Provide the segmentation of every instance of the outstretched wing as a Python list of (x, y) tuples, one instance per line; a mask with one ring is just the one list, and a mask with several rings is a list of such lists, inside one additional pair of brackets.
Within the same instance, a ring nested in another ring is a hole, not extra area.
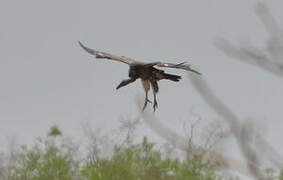
[(146, 64), (146, 66), (154, 66), (167, 68), (171, 68), (182, 69), (184, 70), (193, 72), (199, 75), (201, 75), (201, 73), (196, 70), (192, 69), (190, 64), (186, 63), (188, 62), (183, 62), (178, 64), (172, 63), (171, 63), (155, 62), (151, 63)]
[(96, 58), (104, 59), (108, 59), (118, 61), (125, 63), (129, 65), (135, 63), (136, 61), (130, 58), (125, 57), (121, 56), (112, 55), (108, 53), (103, 52), (94, 50), (89, 48), (85, 46), (79, 41), (78, 40), (79, 45), (87, 52), (95, 56), (96, 56)]

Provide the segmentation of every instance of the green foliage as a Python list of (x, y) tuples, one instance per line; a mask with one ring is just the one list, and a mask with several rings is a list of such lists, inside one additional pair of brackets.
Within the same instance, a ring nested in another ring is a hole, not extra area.
[(282, 169), (278, 178), (279, 180), (283, 180), (283, 171)]
[[(55, 137), (50, 137), (43, 141), (39, 139), (34, 147), (30, 149), (25, 148), (27, 147), (22, 147), (21, 152), (18, 154), (15, 166), (13, 167), (11, 172), (9, 175), (8, 179), (15, 180), (69, 180), (73, 179), (74, 169), (78, 168), (78, 163), (74, 161), (71, 152), (73, 151), (72, 147), (65, 144), (56, 143)], [(52, 127), (50, 132), (57, 132), (56, 135), (60, 132), (58, 128), (54, 131), (54, 127)], [(53, 136), (54, 134), (50, 135)]]
[[(167, 159), (163, 158), (161, 152), (155, 149), (154, 143), (149, 142), (145, 136), (140, 144), (115, 145), (113, 156), (107, 158), (103, 158), (97, 155), (92, 160), (80, 161), (73, 160), (75, 159), (74, 148), (61, 137), (59, 138), (50, 134), (43, 140), (40, 138), (32, 148), (22, 147), (21, 151), (15, 156), (16, 162), (12, 168), (7, 178), (9, 180), (213, 180), (218, 178), (214, 166), (210, 164), (202, 162), (202, 158), (199, 156), (195, 156), (191, 161), (184, 161)], [(52, 132), (52, 127), (50, 132)]]
[(55, 125), (51, 127), (49, 131), (48, 136), (52, 136), (56, 137), (57, 136), (61, 136), (62, 134), (59, 128)]
[(147, 142), (147, 138), (144, 138), (142, 143), (125, 148), (120, 146), (116, 147), (114, 154), (112, 158), (107, 160), (103, 159), (99, 159), (95, 162), (90, 162), (85, 165), (82, 169), (82, 174), (86, 179), (95, 180), (133, 180), (137, 179), (142, 180), (204, 180), (210, 180), (216, 179), (215, 170), (212, 165), (201, 162), (201, 158), (197, 156), (188, 162), (182, 162), (177, 160), (163, 159), (160, 152), (153, 149), (155, 144)]

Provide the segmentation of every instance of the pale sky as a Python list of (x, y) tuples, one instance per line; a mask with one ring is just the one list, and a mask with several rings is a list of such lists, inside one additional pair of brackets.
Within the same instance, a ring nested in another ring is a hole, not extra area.
[[(39, 136), (44, 135), (51, 125), (57, 124), (67, 136), (77, 136), (81, 130), (81, 123), (90, 122), (94, 128), (114, 128), (119, 126), (119, 117), (134, 116), (141, 110), (136, 108), (135, 99), (137, 95), (145, 95), (139, 81), (118, 90), (114, 89), (128, 74), (128, 67), (122, 63), (102, 61), (96, 59), (85, 52), (78, 46), (77, 40), (81, 40), (86, 45), (91, 48), (150, 62), (150, 61), (163, 60), (169, 62), (177, 62), (188, 61), (202, 72), (203, 76), (222, 100), (242, 118), (255, 118), (271, 145), (279, 152), (283, 152), (282, 136), (283, 116), (283, 89), (282, 78), (278, 78), (253, 66), (247, 65), (225, 55), (212, 44), (216, 37), (223, 37), (236, 42), (248, 39), (259, 47), (263, 46), (268, 36), (261, 22), (254, 11), (257, 0), (220, 0), (216, 1), (202, 0), (198, 1), (188, 0), (177, 1), (163, 0), (147, 0), (139, 1), (135, 0), (107, 1), (90, 0), (86, 1), (64, 0), (59, 1), (55, 0), (44, 1), (32, 0), (19, 1), (15, 0), (1, 0), (0, 5), (0, 46), (2, 50), (0, 54), (0, 80), (1, 84), (0, 93), (0, 147), (14, 137), (21, 143), (31, 143)], [(190, 117), (190, 109), (200, 114), (204, 121), (210, 121), (218, 118), (216, 114), (206, 105), (199, 95), (192, 87), (184, 72), (177, 70), (168, 71), (184, 76), (180, 83), (165, 81), (160, 82), (160, 92), (158, 96), (159, 107), (156, 112), (156, 116), (173, 129), (182, 133), (183, 121)], [(283, 27), (283, 1), (271, 0), (267, 4), (279, 24)], [(152, 110), (151, 104), (147, 109)]]

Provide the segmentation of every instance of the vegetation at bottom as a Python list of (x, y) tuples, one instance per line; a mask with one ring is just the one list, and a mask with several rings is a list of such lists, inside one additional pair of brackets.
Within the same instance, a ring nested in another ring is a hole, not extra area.
[[(136, 144), (129, 141), (125, 143), (115, 144), (113, 152), (111, 156), (102, 156), (103, 153), (95, 153), (95, 151), (89, 151), (93, 153), (83, 156), (79, 152), (79, 145), (64, 137), (62, 133), (57, 126), (52, 126), (45, 138), (38, 138), (34, 145), (30, 148), (23, 146), (15, 151), (11, 151), (9, 155), (2, 153), (0, 156), (0, 179), (7, 180), (207, 180), (224, 179), (216, 165), (203, 161), (202, 156), (198, 155), (193, 156), (190, 160), (173, 159), (172, 157), (166, 157), (156, 148), (154, 143), (148, 141), (147, 137), (143, 138), (142, 142)], [(275, 179), (282, 179), (282, 174)], [(105, 150), (101, 148), (101, 152)]]
[(98, 159), (94, 161), (86, 163), (83, 167), (81, 171), (83, 177), (87, 179), (96, 180), (165, 180), (203, 180), (201, 179), (210, 180), (217, 179), (213, 165), (201, 162), (201, 158), (196, 156), (190, 161), (183, 161), (177, 160), (163, 159), (159, 151), (154, 150), (154, 143), (148, 142), (147, 138), (144, 136), (142, 143), (128, 146), (128, 147), (116, 146), (114, 154), (111, 159)]

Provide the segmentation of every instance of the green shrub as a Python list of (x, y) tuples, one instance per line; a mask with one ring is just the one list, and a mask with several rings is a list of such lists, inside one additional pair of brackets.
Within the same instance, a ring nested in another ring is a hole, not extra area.
[(134, 144), (130, 143), (121, 145), (115, 145), (114, 151), (112, 156), (108, 158), (103, 158), (100, 156), (96, 155), (95, 159), (78, 161), (75, 154), (76, 150), (70, 143), (66, 142), (62, 135), (61, 131), (57, 128), (52, 127), (49, 132), (47, 137), (43, 140), (39, 139), (32, 148), (22, 147), (21, 151), (14, 155), (15, 161), (8, 176), (7, 180), (213, 180), (219, 178), (216, 174), (216, 170), (214, 166), (208, 163), (202, 163), (202, 156), (195, 156), (189, 161), (183, 161), (176, 159), (175, 160), (163, 158), (161, 153), (154, 148), (154, 143), (149, 142), (145, 136), (140, 144)]
[[(15, 180), (69, 180), (73, 179), (76, 169), (78, 169), (78, 163), (73, 160), (73, 150), (72, 146), (63, 143), (56, 139), (56, 135), (57, 137), (59, 131), (61, 136), (61, 131), (57, 128), (55, 136), (54, 133), (49, 133), (45, 141), (38, 139), (37, 143), (33, 148), (29, 149), (23, 146), (20, 151), (16, 156), (16, 160), (15, 164), (10, 173), (8, 179)], [(55, 132), (53, 126), (49, 132)]]
[(215, 170), (213, 166), (209, 164), (205, 164), (201, 162), (201, 158), (196, 156), (192, 160), (188, 162), (185, 161), (183, 162), (177, 160), (163, 159), (160, 152), (153, 149), (155, 144), (147, 142), (147, 138), (144, 138), (142, 144), (132, 145), (126, 148), (119, 146), (115, 148), (114, 154), (112, 158), (107, 160), (105, 159), (99, 159), (95, 162), (89, 162), (83, 167), (81, 172), (83, 177), (90, 180), (205, 180), (210, 180), (216, 179)]

